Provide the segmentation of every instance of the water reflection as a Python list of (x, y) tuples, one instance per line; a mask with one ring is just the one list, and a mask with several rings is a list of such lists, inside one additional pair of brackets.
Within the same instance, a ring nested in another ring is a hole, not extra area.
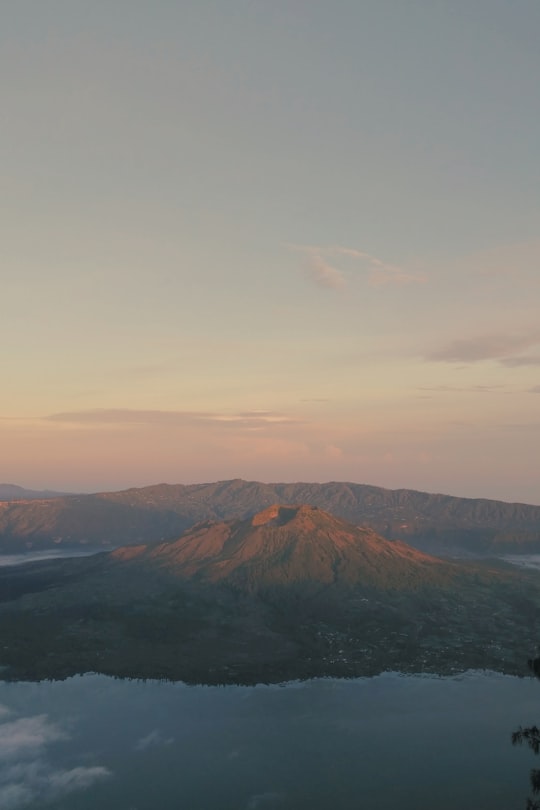
[[(524, 728), (520, 726), (516, 731), (512, 733), (512, 745), (521, 745), (524, 743), (532, 750), (535, 755), (538, 755), (540, 751), (540, 730), (535, 724)], [(530, 784), (533, 797), (540, 794), (540, 769), (533, 768), (530, 772)], [(528, 664), (535, 677), (540, 679), (540, 658), (529, 659)], [(528, 797), (526, 804), (526, 810), (540, 810), (540, 801), (534, 798)]]
[(398, 795), (400, 810), (431, 810), (435, 801), (439, 810), (454, 810), (458, 807), (489, 807), (498, 810), (516, 807), (528, 767), (518, 749), (508, 750), (504, 732), (520, 717), (530, 717), (537, 700), (537, 684), (532, 680), (472, 673), (457, 679), (389, 675), (351, 681), (321, 680), (278, 686), (236, 687), (192, 687), (181, 684), (125, 681), (90, 675), (52, 683), (0, 683), (0, 806), (5, 810), (156, 810), (273, 810), (323, 810), (394, 809)]

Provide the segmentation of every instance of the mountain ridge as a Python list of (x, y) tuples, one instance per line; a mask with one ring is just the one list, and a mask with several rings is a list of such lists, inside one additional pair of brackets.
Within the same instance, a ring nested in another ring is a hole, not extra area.
[(162, 484), (113, 492), (63, 496), (45, 500), (0, 502), (0, 552), (15, 552), (30, 548), (72, 547), (87, 546), (99, 548), (159, 541), (173, 538), (197, 522), (248, 517), (275, 503), (304, 503), (322, 508), (353, 523), (373, 528), (376, 532), (392, 539), (400, 539), (420, 549), (437, 553), (456, 548), (473, 553), (540, 551), (540, 506), (483, 499), (460, 498), (405, 489), (391, 490), (370, 485), (347, 482), (307, 483), (302, 482), (270, 484), (233, 479), (205, 484)]
[(15, 484), (5, 483), (0, 483), (0, 501), (21, 500), (47, 499), (69, 495), (69, 493), (51, 490), (35, 490), (27, 488)]
[(523, 662), (535, 648), (540, 632), (540, 584), (538, 574), (491, 562), (437, 560), (398, 541), (385, 540), (368, 527), (358, 527), (311, 505), (273, 505), (242, 520), (200, 522), (179, 538), (160, 544), (133, 545), (85, 558), (52, 560), (0, 569), (0, 622), (2, 626), (1, 676), (8, 679), (60, 678), (87, 671), (137, 678), (164, 678), (200, 683), (242, 683), (273, 682), (327, 675), (353, 677), (386, 671), (451, 673), (481, 667), (517, 674), (525, 672)]

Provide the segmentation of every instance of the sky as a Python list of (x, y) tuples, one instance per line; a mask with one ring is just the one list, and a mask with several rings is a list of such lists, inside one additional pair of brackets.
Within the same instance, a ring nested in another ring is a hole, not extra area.
[(344, 481), (540, 504), (540, 107), (538, 100), (540, 5), (537, 0), (136, 0), (17, 0), (0, 10), (1, 303), (0, 480), (28, 487), (80, 491), (113, 490), (162, 482), (190, 483), (238, 478), (265, 481)]

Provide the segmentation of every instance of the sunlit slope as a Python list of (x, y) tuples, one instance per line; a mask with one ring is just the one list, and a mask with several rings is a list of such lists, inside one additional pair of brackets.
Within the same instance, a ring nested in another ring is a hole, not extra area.
[(162, 567), (184, 578), (210, 583), (227, 582), (255, 589), (265, 586), (310, 583), (320, 583), (349, 586), (360, 583), (381, 587), (413, 587), (418, 584), (450, 582), (459, 567), (422, 553), (398, 541), (390, 543), (370, 529), (357, 527), (316, 507), (305, 505), (273, 505), (249, 518), (242, 520), (198, 524), (178, 540), (154, 546), (125, 547), (113, 552), (111, 558), (120, 561), (130, 560), (139, 564)]
[(275, 681), (325, 675), (364, 676), (388, 669), (448, 673), (480, 667), (515, 673), (523, 672), (540, 638), (540, 575), (491, 562), (449, 562), (427, 555), (399, 541), (388, 541), (370, 529), (356, 526), (313, 506), (305, 505), (273, 505), (246, 519), (200, 523), (176, 539), (158, 544), (127, 545), (102, 555), (0, 569), (0, 623), (2, 630), (0, 665), (6, 678), (62, 677), (79, 672), (95, 671), (131, 677), (164, 677), (205, 683)]

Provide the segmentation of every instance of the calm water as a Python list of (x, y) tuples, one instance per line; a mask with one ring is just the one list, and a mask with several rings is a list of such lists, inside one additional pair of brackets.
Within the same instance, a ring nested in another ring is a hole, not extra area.
[(189, 687), (181, 684), (129, 682), (89, 675), (55, 683), (33, 684), (0, 684), (0, 806), (3, 810), (40, 809), (71, 810), (333, 810), (451, 810), (509, 810), (523, 808), (528, 790), (528, 774), (536, 759), (528, 750), (511, 747), (511, 730), (540, 720), (540, 682), (490, 674), (469, 673), (457, 679), (388, 675), (351, 681), (319, 680), (279, 687)]

